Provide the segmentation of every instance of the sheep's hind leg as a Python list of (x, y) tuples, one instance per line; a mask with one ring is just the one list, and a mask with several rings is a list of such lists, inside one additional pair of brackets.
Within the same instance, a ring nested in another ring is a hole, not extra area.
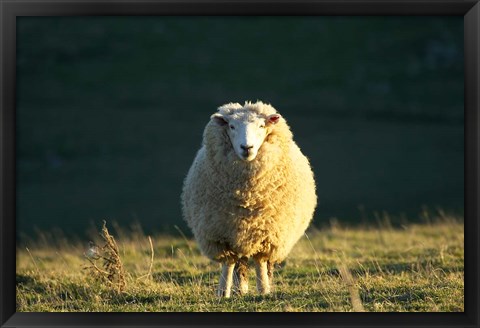
[(217, 291), (217, 296), (220, 297), (224, 297), (228, 298), (231, 296), (231, 292), (233, 281), (233, 272), (235, 264), (236, 263), (223, 263), (222, 266), (222, 272), (220, 278), (219, 287)]
[(267, 262), (266, 260), (262, 259), (255, 259), (255, 265), (256, 277), (257, 289), (260, 294), (265, 295), (270, 293), (270, 284), (268, 275)]
[(267, 273), (270, 285), (272, 286), (273, 282), (273, 275), (274, 267), (274, 263), (270, 261), (267, 261)]
[(248, 293), (248, 258), (244, 257), (237, 261), (235, 268), (234, 277), (235, 288), (238, 292), (240, 295), (244, 295)]

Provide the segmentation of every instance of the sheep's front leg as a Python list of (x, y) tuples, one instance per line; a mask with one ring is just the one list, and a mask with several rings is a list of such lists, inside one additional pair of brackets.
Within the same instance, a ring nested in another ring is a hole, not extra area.
[(237, 261), (235, 268), (234, 279), (235, 287), (238, 292), (240, 295), (244, 295), (248, 293), (248, 258), (244, 257)]
[(256, 277), (257, 289), (260, 294), (265, 295), (270, 293), (270, 284), (268, 275), (267, 262), (266, 260), (260, 259), (255, 259), (255, 265)]
[(222, 296), (228, 298), (231, 296), (231, 292), (233, 281), (233, 272), (235, 264), (236, 263), (223, 263), (222, 266), (222, 272), (220, 278), (219, 287), (217, 291), (217, 296), (222, 297)]

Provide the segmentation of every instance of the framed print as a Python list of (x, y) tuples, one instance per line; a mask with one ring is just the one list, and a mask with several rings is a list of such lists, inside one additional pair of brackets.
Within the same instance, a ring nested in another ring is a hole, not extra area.
[(161, 1), (39, 1), (1, 1), (1, 198), (1, 327), (70, 326), (390, 326), (478, 327), (478, 215), (479, 5), (477, 1), (313, 1), (309, 2)]

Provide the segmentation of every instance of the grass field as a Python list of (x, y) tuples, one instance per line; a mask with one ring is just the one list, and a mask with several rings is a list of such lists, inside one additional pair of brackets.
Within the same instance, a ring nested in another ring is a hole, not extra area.
[[(220, 267), (200, 254), (195, 242), (184, 237), (180, 230), (176, 236), (146, 236), (138, 226), (128, 230), (109, 227), (118, 244), (120, 258), (123, 263), (126, 287), (121, 292), (116, 284), (100, 277), (85, 256), (86, 246), (83, 242), (67, 240), (59, 234), (43, 233), (35, 242), (27, 241), (17, 247), (17, 274), (16, 279), (17, 311), (71, 311), (134, 312), (153, 311), (400, 311), (464, 311), (464, 237), (463, 218), (441, 214), (434, 217), (425, 216), (421, 223), (406, 223), (399, 227), (392, 227), (387, 217), (382, 218), (375, 226), (343, 227), (334, 221), (329, 227), (309, 230), (296, 246), (285, 263), (278, 267), (274, 275), (274, 290), (271, 296), (263, 297), (256, 295), (254, 270), (250, 269), (250, 296), (235, 296), (230, 299), (220, 299), (214, 296), (219, 277)], [(103, 242), (99, 238), (96, 243), (101, 246)]]

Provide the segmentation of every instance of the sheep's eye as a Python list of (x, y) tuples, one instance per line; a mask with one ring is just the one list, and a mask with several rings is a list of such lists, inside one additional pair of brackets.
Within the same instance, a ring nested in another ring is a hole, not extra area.
[(261, 123), (260, 128), (265, 128), (265, 126), (266, 125), (262, 124)]
[(229, 125), (230, 129), (234, 130), (235, 129), (233, 125)]

